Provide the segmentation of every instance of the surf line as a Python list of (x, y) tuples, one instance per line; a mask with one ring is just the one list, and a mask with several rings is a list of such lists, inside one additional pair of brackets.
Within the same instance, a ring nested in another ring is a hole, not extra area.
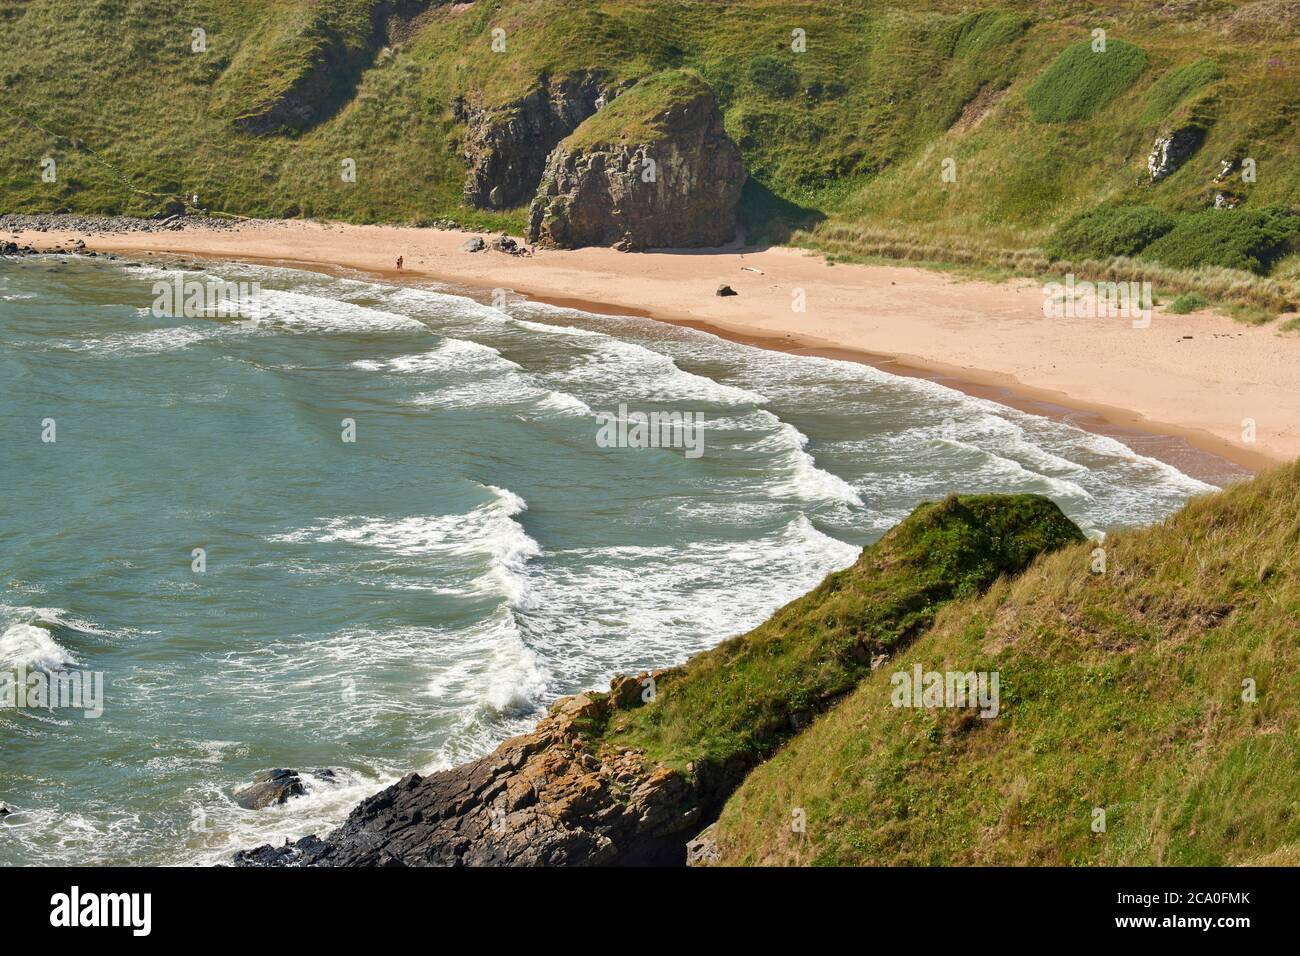
[(617, 415), (610, 412), (596, 412), (597, 425), (596, 444), (602, 448), (666, 448), (683, 449), (685, 458), (696, 459), (703, 455), (705, 418), (703, 412), (653, 412), (629, 411), (626, 403), (620, 403)]

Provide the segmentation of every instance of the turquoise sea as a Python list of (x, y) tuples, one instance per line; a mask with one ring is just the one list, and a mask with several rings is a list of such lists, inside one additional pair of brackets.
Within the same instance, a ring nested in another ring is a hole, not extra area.
[[(239, 848), (330, 829), (358, 800), (410, 770), (426, 771), (479, 755), (530, 725), (556, 696), (606, 684), (614, 674), (672, 664), (754, 625), (854, 557), (918, 504), (956, 490), (1045, 493), (1089, 532), (1157, 521), (1209, 486), (1104, 436), (856, 363), (768, 352), (644, 319), (599, 316), (513, 299), (499, 308), (449, 290), (243, 264), (188, 268), (47, 257), (0, 263), (0, 671), (102, 673), (104, 713), (0, 706), (0, 800), (14, 811), (0, 822), (0, 863), (212, 863)], [(702, 455), (676, 448), (602, 447), (597, 412), (700, 413), (704, 417)], [(154, 315), (155, 284), (176, 279), (257, 283), (242, 317)], [(333, 768), (335, 782), (311, 778), (307, 795), (266, 811), (241, 810), (230, 795), (259, 769)]]

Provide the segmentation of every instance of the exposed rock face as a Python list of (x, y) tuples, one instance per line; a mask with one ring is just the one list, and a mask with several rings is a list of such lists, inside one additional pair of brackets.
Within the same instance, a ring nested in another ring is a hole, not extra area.
[(720, 850), (716, 841), (716, 824), (710, 824), (693, 839), (688, 842), (686, 847), (687, 859), (687, 866), (707, 866), (717, 863), (720, 858)]
[(651, 134), (638, 137), (638, 141), (612, 143), (601, 140), (563, 143), (551, 154), (530, 213), (529, 240), (568, 248), (585, 245), (617, 245), (623, 249), (722, 245), (734, 237), (737, 206), (745, 175), (738, 148), (725, 135), (722, 116), (712, 91), (702, 83), (689, 98), (662, 106), (651, 119)]
[(425, 777), (412, 774), (358, 805), (342, 826), (322, 840), (314, 836), (277, 848), (267, 845), (235, 855), (236, 866), (513, 866), (679, 864), (685, 862), (685, 845), (740, 780), (741, 774), (683, 772), (648, 763), (641, 752), (592, 753), (585, 738), (623, 707), (640, 705), (640, 683), (626, 679), (607, 696), (586, 694), (560, 699), (532, 733), (510, 739), (485, 758)]
[(535, 193), (548, 155), (554, 147), (604, 104), (616, 96), (620, 88), (597, 71), (551, 80), (543, 77), (533, 91), (521, 99), (502, 108), (483, 109), (459, 100), (453, 104), (453, 114), (468, 125), (463, 152), (470, 170), (464, 189), (465, 202), (479, 208), (501, 209), (519, 206)]
[(550, 155), (530, 212), (529, 241), (563, 247), (618, 245), (622, 249), (718, 246), (735, 237), (737, 205), (746, 176), (738, 148), (726, 135), (715, 95), (702, 81), (688, 98), (665, 105), (651, 116), (647, 129), (637, 130), (632, 141), (618, 142), (584, 136), (581, 128)]
[(1148, 172), (1152, 182), (1157, 182), (1171, 174), (1185, 162), (1201, 145), (1205, 137), (1205, 130), (1198, 126), (1185, 126), (1174, 131), (1168, 135), (1156, 139), (1147, 161)]

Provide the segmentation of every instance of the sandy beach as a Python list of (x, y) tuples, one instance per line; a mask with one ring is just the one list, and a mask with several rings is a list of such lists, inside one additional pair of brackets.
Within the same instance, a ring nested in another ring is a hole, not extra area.
[[(806, 251), (785, 248), (623, 253), (608, 249), (540, 250), (532, 257), (461, 250), (471, 234), (443, 230), (288, 221), (247, 223), (236, 230), (199, 230), (93, 235), (33, 231), (16, 235), (17, 241), (46, 251), (82, 239), (88, 250), (136, 255), (161, 254), (272, 262), (333, 271), (356, 270), (396, 277), (426, 278), (470, 290), (505, 289), (543, 301), (606, 313), (645, 316), (700, 328), (755, 345), (861, 361), (901, 374), (924, 375), (956, 388), (1120, 438), (1136, 449), (1204, 477), (1259, 467), (1300, 456), (1300, 339), (1206, 312), (1176, 316), (1157, 307), (1149, 328), (1134, 328), (1129, 318), (1045, 318), (1043, 289), (1036, 281), (976, 282), (914, 267), (830, 264)], [(721, 284), (730, 285), (736, 296), (715, 295)], [(1254, 441), (1244, 434), (1247, 418), (1254, 421)], [(394, 271), (398, 255), (405, 258), (402, 273)]]

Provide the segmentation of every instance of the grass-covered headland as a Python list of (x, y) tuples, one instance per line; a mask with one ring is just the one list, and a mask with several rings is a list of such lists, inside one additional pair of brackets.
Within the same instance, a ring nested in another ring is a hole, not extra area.
[[(853, 564), (751, 631), (658, 676), (652, 700), (631, 684), (614, 683), (615, 710), (589, 728), (588, 747), (598, 753), (643, 752), (647, 760), (702, 779), (730, 794), (712, 831), (718, 861), (728, 864), (875, 865), (1295, 864), (1300, 861), (1300, 820), (1293, 787), (1300, 764), (1300, 523), (1299, 462), (1194, 501), (1162, 524), (1089, 541), (1048, 501), (1033, 496), (956, 498), (921, 507)], [(901, 676), (918, 673), (968, 676), (971, 700), (899, 695)], [(981, 710), (973, 699), (978, 675), (997, 676), (997, 707)]]
[[(493, 211), (465, 204), (466, 143), (475, 109), (510, 112), (544, 85), (594, 73), (622, 88), (678, 67), (694, 69), (715, 89), (750, 176), (740, 211), (750, 238), (803, 243), (845, 260), (887, 257), (1027, 273), (1152, 280), (1158, 288), (1276, 312), (1295, 302), (1300, 270), (1295, 209), (1300, 195), (1300, 0), (1202, 0), (1180, 4), (1055, 2), (814, 2), (810, 0), (504, 0), (175, 0), (0, 0), (0, 208), (10, 212), (156, 213), (198, 198), (198, 207), (228, 214), (419, 222), (448, 218), (477, 227), (522, 229), (528, 203)], [(1169, 163), (1147, 166), (1158, 140), (1170, 140)], [(343, 176), (345, 160), (355, 163), (355, 180)]]

